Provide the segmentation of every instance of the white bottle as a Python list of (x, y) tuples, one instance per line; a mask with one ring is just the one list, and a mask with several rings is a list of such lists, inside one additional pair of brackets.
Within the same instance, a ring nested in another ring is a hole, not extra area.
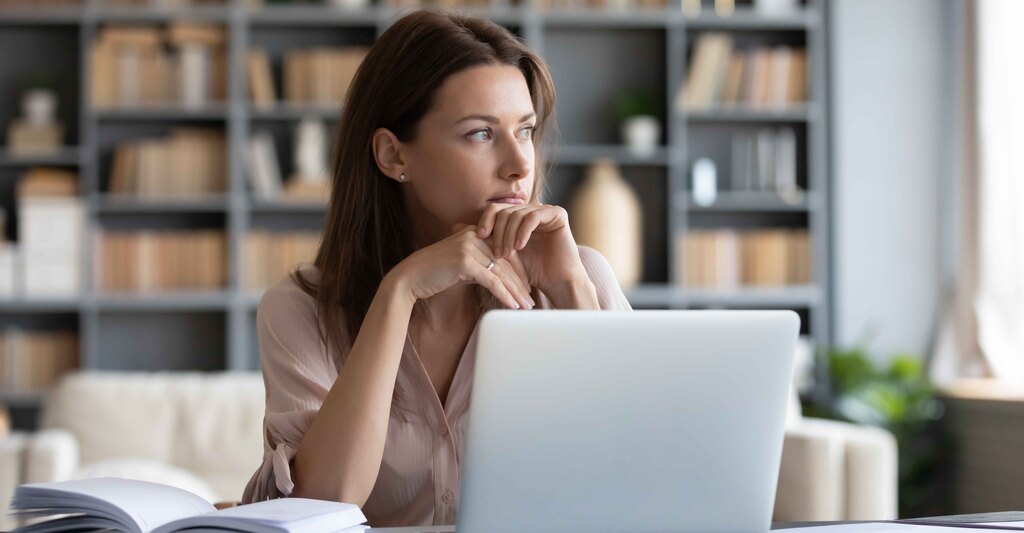
[(295, 134), (294, 156), (295, 166), (295, 174), (299, 179), (317, 181), (326, 181), (327, 151), (327, 134), (325, 125), (321, 120), (315, 117), (308, 117), (301, 120), (296, 127)]
[(705, 157), (696, 160), (693, 166), (693, 190), (692, 194), (695, 203), (701, 206), (709, 206), (715, 203), (717, 192), (717, 173), (716, 166), (713, 160)]

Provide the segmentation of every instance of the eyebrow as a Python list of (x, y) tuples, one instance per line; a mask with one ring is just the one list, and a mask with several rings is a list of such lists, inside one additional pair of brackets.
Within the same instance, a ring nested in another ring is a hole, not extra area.
[[(500, 119), (492, 115), (476, 114), (472, 114), (464, 117), (456, 121), (455, 124), (458, 124), (464, 121), (474, 119), (478, 119), (483, 120), (490, 123), (496, 124), (500, 123)], [(522, 122), (527, 120), (532, 117), (536, 116), (536, 112), (532, 112), (525, 115), (519, 120)]]

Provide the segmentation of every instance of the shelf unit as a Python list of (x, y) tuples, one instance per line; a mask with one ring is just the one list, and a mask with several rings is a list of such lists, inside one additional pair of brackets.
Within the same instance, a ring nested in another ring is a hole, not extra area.
[[(740, 0), (732, 16), (717, 16), (707, 1), (700, 16), (686, 17), (678, 0), (670, 0), (667, 8), (623, 11), (544, 9), (527, 0), (522, 6), (495, 0), (493, 7), (462, 9), (507, 26), (549, 62), (559, 95), (557, 107), (562, 144), (550, 150), (557, 164), (549, 180), (548, 202), (565, 203), (593, 158), (611, 157), (644, 202), (645, 261), (642, 284), (626, 292), (635, 308), (793, 308), (803, 316), (803, 332), (824, 346), (831, 340), (830, 190), (829, 176), (826, 0), (806, 0), (800, 13), (771, 19), (756, 14), (749, 1)], [(58, 108), (70, 146), (54, 156), (21, 158), (9, 154), (0, 143), (0, 200), (9, 213), (14, 213), (12, 184), (26, 167), (44, 165), (77, 169), (87, 210), (87, 235), (102, 227), (220, 227), (228, 234), (228, 285), (221, 292), (139, 295), (98, 294), (91, 280), (94, 250), (86, 246), (82, 258), (85, 287), (82, 296), (66, 301), (0, 301), (0, 325), (54, 315), (78, 323), (81, 367), (96, 369), (255, 369), (259, 364), (253, 321), (259, 296), (242, 286), (242, 243), (250, 228), (319, 228), (325, 211), (323, 203), (289, 204), (256, 200), (249, 194), (243, 167), (244, 142), (255, 129), (270, 129), (276, 137), (287, 136), (297, 120), (311, 114), (328, 121), (336, 120), (339, 109), (283, 105), (267, 110), (248, 105), (244, 53), (253, 45), (267, 48), (275, 65), (286, 48), (326, 44), (370, 44), (401, 12), (382, 5), (349, 12), (310, 4), (249, 9), (239, 0), (228, 0), (224, 7), (171, 10), (103, 7), (100, 0), (83, 0), (83, 6), (57, 9), (7, 9), (0, 12), (0, 49), (25, 51), (0, 57), (0, 74), (24, 72), (33, 61), (63, 75)], [(92, 109), (88, 104), (88, 48), (102, 26), (128, 23), (162, 25), (178, 19), (222, 23), (228, 31), (228, 102), (201, 109)], [(684, 79), (695, 36), (706, 31), (725, 31), (753, 40), (798, 42), (806, 46), (810, 74), (807, 105), (780, 112), (744, 109), (688, 112), (675, 107), (676, 94)], [(812, 241), (813, 282), (806, 286), (721, 291), (681, 287), (675, 277), (676, 235), (694, 226), (781, 225), (808, 227)], [(227, 193), (213, 198), (151, 201), (112, 197), (102, 191), (113, 146), (125, 138), (163, 133), (177, 125), (223, 128), (229, 147)], [(721, 192), (714, 206), (698, 206), (687, 193), (690, 165), (713, 136), (737, 129), (786, 124), (798, 128), (801, 183), (808, 189), (805, 198), (790, 204), (773, 195)], [(623, 148), (608, 110), (615, 92), (628, 87), (643, 87), (665, 102), (662, 145), (652, 156), (637, 157)], [(14, 89), (0, 85), (0, 129), (17, 113)], [(41, 395), (0, 393), (0, 400), (20, 409), (37, 406)]]

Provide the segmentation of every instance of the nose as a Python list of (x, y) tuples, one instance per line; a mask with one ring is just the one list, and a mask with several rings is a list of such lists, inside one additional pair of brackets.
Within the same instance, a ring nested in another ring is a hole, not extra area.
[(534, 160), (534, 149), (532, 141), (523, 141), (512, 136), (505, 136), (505, 140), (503, 148), (503, 160), (499, 172), (501, 178), (510, 181), (515, 181), (528, 177), (533, 168)]

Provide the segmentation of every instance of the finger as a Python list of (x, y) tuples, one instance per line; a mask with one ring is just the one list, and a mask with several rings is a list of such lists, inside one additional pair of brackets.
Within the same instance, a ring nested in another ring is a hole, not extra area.
[(470, 225), (465, 223), (459, 222), (452, 226), (452, 233), (458, 233), (464, 229), (470, 227)]
[[(503, 281), (506, 286), (523, 308), (532, 308), (535, 304), (531, 298), (529, 288), (511, 267), (506, 260), (494, 259), (495, 263), (493, 270)], [(485, 241), (478, 239), (473, 239), (472, 242), (481, 253), (481, 260), (486, 264), (490, 262), (494, 254), (490, 246)]]
[(496, 257), (501, 258), (505, 257), (507, 245), (505, 230), (515, 212), (528, 207), (529, 206), (518, 206), (501, 210), (496, 214), (493, 228), (491, 232), (492, 246), (496, 253)]
[(502, 244), (502, 240), (505, 226), (508, 222), (509, 210), (510, 209), (506, 208), (495, 213), (490, 232), (491, 246), (495, 253), (495, 258), (501, 258)]
[(504, 258), (509, 256), (516, 248), (516, 240), (519, 229), (525, 219), (537, 210), (538, 206), (524, 206), (523, 208), (517, 209), (514, 213), (510, 215), (510, 219), (505, 228), (504, 235), (502, 239), (504, 246), (502, 250)]
[(535, 210), (524, 217), (523, 223), (518, 227), (518, 231), (513, 238), (514, 242), (513, 246), (515, 250), (522, 250), (526, 245), (532, 235), (543, 221), (543, 213), (539, 210)]
[(513, 253), (506, 261), (510, 264), (516, 273), (530, 292), (532, 298), (532, 288), (530, 281), (529, 274), (519, 254)]
[(484, 211), (478, 223), (479, 230), (477, 235), (481, 238), (486, 238), (490, 236), (496, 214), (507, 207), (503, 204), (491, 203)]
[(487, 269), (486, 265), (492, 260), (476, 248), (476, 253), (467, 257), (467, 262), (464, 266), (464, 271), (477, 283), (485, 287), (507, 307), (514, 309), (520, 309), (521, 305), (514, 296), (501, 278), (492, 271)]
[(506, 260), (502, 259), (497, 262), (494, 268), (500, 278), (502, 279), (521, 305), (523, 309), (531, 309), (535, 306), (528, 287), (516, 272), (510, 263)]

